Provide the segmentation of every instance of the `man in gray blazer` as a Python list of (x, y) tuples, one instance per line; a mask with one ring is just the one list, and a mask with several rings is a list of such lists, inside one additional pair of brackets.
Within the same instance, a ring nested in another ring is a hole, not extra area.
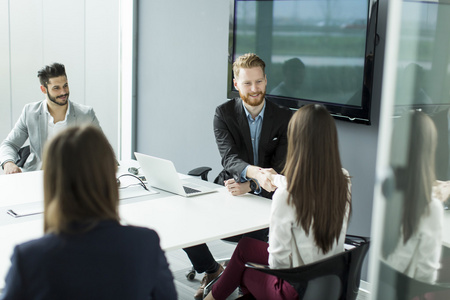
[[(64, 65), (58, 63), (54, 63), (45, 67), (38, 71), (38, 76), (41, 85), (40, 90), (47, 96), (44, 100), (28, 104), (24, 108), (19, 119), (4, 141), (0, 145), (0, 162), (5, 174), (18, 173), (23, 171), (28, 171), (39, 170), (41, 167), (42, 153), (45, 142), (55, 134), (60, 131), (70, 126), (78, 125), (88, 123), (100, 128), (99, 122), (92, 108), (84, 105), (79, 104), (69, 101), (69, 88)], [(24, 163), (22, 168), (17, 167), (17, 163), (20, 158), (19, 151), (28, 138), (29, 142), (29, 155)]]

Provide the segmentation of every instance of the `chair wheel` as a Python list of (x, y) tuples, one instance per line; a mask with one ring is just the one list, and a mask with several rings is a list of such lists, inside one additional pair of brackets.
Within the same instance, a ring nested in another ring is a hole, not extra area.
[(196, 275), (196, 271), (192, 269), (193, 270), (190, 270), (185, 274), (186, 278), (190, 281), (194, 280), (194, 279)]

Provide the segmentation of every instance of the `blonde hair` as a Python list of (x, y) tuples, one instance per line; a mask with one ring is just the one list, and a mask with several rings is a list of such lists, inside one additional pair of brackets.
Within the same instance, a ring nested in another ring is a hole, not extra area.
[(116, 170), (117, 166), (113, 150), (107, 139), (100, 130), (92, 126), (70, 127), (61, 132), (46, 144), (43, 157), (44, 185), (44, 232), (66, 233), (89, 229), (96, 225), (98, 221), (108, 219), (119, 220), (118, 209), (118, 187), (116, 177)]
[(313, 232), (316, 245), (325, 253), (331, 250), (334, 240), (338, 241), (348, 206), (351, 215), (351, 196), (348, 187), (348, 178), (343, 173), (339, 153), (337, 133), (334, 121), (326, 108), (320, 105), (309, 104), (299, 109), (290, 120), (288, 128), (288, 149), (285, 167), (283, 171), (286, 177), (290, 196), (288, 203), (293, 204), (296, 210), (297, 222), (309, 236), (310, 227)]
[(256, 67), (261, 67), (264, 75), (265, 73), (265, 65), (264, 61), (255, 54), (253, 53), (247, 53), (237, 58), (233, 64), (233, 68), (234, 78), (238, 78), (241, 67), (246, 69)]

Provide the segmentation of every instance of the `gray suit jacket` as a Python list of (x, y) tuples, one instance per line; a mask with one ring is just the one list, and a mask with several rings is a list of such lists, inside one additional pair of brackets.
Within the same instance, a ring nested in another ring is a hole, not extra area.
[[(45, 111), (46, 100), (32, 103), (26, 105), (14, 127), (5, 140), (0, 144), (0, 164), (2, 165), (6, 162), (11, 161), (16, 162), (19, 158), (18, 151), (23, 146), (27, 139), (29, 139), (30, 149), (30, 155), (26, 161), (23, 168), (24, 171), (32, 171), (40, 168), (42, 159), (42, 150), (47, 139), (48, 115)], [(99, 122), (92, 108), (87, 106), (75, 103), (69, 101), (67, 120), (68, 126), (74, 126), (88, 123), (100, 128)]]

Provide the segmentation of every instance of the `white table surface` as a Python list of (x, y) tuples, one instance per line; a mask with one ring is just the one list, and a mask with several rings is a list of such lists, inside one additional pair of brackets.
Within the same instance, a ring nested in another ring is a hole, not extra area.
[[(235, 197), (230, 195), (224, 187), (182, 175), (180, 176), (201, 185), (206, 185), (215, 188), (217, 192), (188, 198), (155, 189), (158, 193), (121, 200), (119, 210), (122, 223), (152, 228), (159, 234), (162, 248), (167, 251), (186, 247), (243, 233), (268, 227), (271, 201), (267, 199), (249, 194)], [(1, 242), (0, 253), (0, 289), (4, 284), (4, 278), (10, 265), (10, 256), (15, 245), (43, 235), (43, 225), (42, 214), (17, 218), (13, 218), (6, 213), (7, 209), (31, 206), (43, 201), (42, 171), (0, 176), (0, 238)], [(127, 167), (122, 162), (123, 166), (119, 168), (118, 175), (126, 171)], [(135, 164), (134, 161), (127, 164)]]

